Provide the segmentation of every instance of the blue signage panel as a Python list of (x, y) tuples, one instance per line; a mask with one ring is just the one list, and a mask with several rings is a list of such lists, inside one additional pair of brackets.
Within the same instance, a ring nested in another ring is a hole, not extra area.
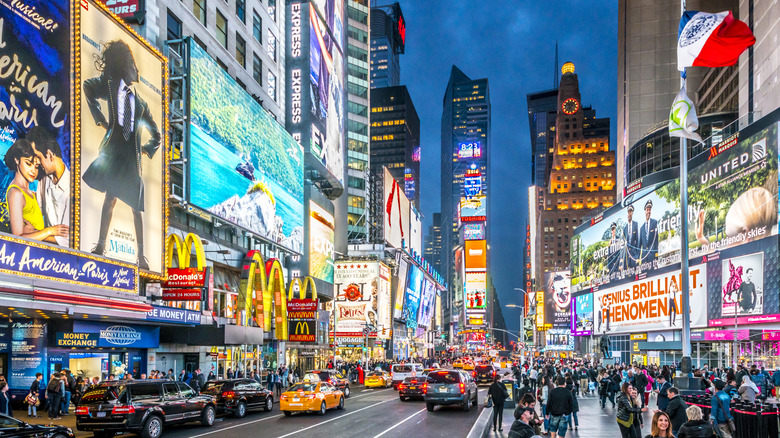
[(200, 324), (200, 314), (199, 312), (175, 308), (158, 306), (153, 306), (152, 310), (146, 313), (146, 319), (152, 321), (157, 321), (173, 323), (190, 324)]
[(70, 251), (17, 239), (10, 236), (0, 235), (0, 272), (46, 279), (62, 280), (89, 286), (97, 286), (107, 289), (133, 293), (137, 293), (137, 268), (133, 266), (115, 263)]
[(29, 388), (38, 372), (45, 373), (46, 369), (46, 356), (47, 324), (43, 322), (32, 321), (28, 322), (12, 322), (11, 327), (11, 345), (10, 368), (9, 384), (11, 388)]
[(144, 348), (157, 348), (159, 345), (159, 327), (133, 325), (121, 323), (97, 323), (78, 321), (73, 321), (73, 333), (99, 333), (97, 347)]

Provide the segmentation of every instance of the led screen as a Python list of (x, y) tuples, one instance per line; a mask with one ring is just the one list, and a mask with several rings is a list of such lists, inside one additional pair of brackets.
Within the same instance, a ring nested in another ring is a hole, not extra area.
[(418, 325), (425, 327), (430, 328), (435, 307), (436, 292), (434, 282), (428, 278), (424, 278), (418, 318)]
[(465, 243), (465, 268), (467, 271), (472, 270), (485, 270), (486, 268), (487, 245), (485, 240), (467, 240)]
[(486, 307), (486, 301), (487, 279), (485, 272), (465, 272), (465, 305), (467, 312), (476, 310), (483, 311)]
[(550, 329), (545, 333), (546, 343), (546, 351), (574, 351), (574, 339), (571, 333), (566, 329)]
[(334, 283), (336, 294), (335, 304), (336, 308), (336, 336), (351, 337), (362, 336), (363, 329), (369, 324), (379, 329), (378, 310), (378, 299), (380, 291), (380, 266), (379, 262), (351, 261), (338, 261), (334, 275)]
[(482, 222), (486, 220), (486, 197), (483, 195), (479, 195), (468, 199), (464, 197), (461, 198), (460, 205), (460, 218), (461, 222)]
[(571, 330), (573, 335), (580, 336), (587, 336), (591, 334), (593, 330), (593, 294), (590, 293), (578, 296), (573, 299), (572, 306), (572, 319)]
[(402, 319), (403, 315), (404, 298), (405, 294), (409, 267), (409, 262), (401, 257), (398, 267), (398, 271), (393, 310), (393, 318), (398, 319)]
[(482, 155), (481, 142), (464, 142), (458, 144), (457, 154), (458, 152), (458, 158), (480, 158)]
[(483, 240), (486, 238), (485, 235), (484, 224), (480, 223), (469, 223), (462, 225), (464, 240)]
[(570, 284), (570, 271), (544, 272), (544, 282), (546, 290), (545, 305), (545, 324), (550, 324), (554, 328), (562, 328), (569, 329), (570, 327), (572, 296)]
[(335, 223), (332, 215), (314, 202), (310, 200), (309, 205), (310, 236), (309, 275), (320, 279), (329, 283), (333, 283), (334, 262), (335, 250), (334, 244), (335, 234)]
[(211, 213), (297, 252), (303, 252), (303, 150), (288, 133), (197, 44), (190, 43), (191, 123), (190, 160), (188, 167), (191, 184), (189, 194), (191, 204), (207, 210)]
[(423, 272), (417, 267), (413, 265), (410, 265), (409, 278), (406, 288), (406, 294), (403, 309), (403, 317), (406, 321), (406, 326), (409, 328), (417, 328), (418, 324), (418, 316), (422, 290)]

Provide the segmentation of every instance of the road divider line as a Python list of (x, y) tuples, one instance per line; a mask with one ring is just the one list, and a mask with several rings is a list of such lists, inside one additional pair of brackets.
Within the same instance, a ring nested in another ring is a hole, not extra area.
[(239, 427), (242, 427), (251, 424), (283, 416), (283, 414), (267, 417), (247, 422), (244, 422), (227, 427), (222, 428), (190, 437), (188, 438), (198, 438), (212, 434)]
[[(351, 411), (347, 413), (334, 418), (324, 421), (318, 423), (302, 429), (299, 429), (293, 432), (277, 437), (278, 438), (285, 438), (290, 436), (295, 435), (306, 430), (314, 428), (330, 422), (338, 420), (345, 417), (376, 406), (385, 403), (389, 401), (395, 400), (395, 398), (390, 398), (390, 399), (379, 402), (359, 409), (354, 411)], [(195, 438), (194, 436), (190, 438)]]
[(422, 409), (416, 412), (404, 419), (397, 423), (393, 426), (387, 429), (381, 433), (375, 436), (374, 438), (378, 438), (399, 426), (422, 412), (426, 411), (427, 407), (426, 409)]

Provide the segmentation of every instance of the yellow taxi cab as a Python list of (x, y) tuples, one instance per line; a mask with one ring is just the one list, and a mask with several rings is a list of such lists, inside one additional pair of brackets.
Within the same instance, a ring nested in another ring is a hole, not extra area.
[(475, 366), (473, 362), (469, 361), (465, 361), (463, 364), (463, 367), (462, 367), (464, 371), (469, 370), (474, 370), (475, 368)]
[(455, 368), (462, 368), (463, 366), (463, 362), (461, 359), (457, 359), (452, 362), (452, 367)]
[(383, 371), (372, 371), (366, 376), (364, 386), (367, 388), (384, 387), (388, 387), (392, 386), (392, 378), (387, 372)]
[(317, 381), (305, 381), (292, 386), (280, 396), (280, 408), (285, 416), (289, 416), (294, 412), (316, 412), (323, 416), (328, 409), (335, 408), (341, 410), (344, 406), (344, 397), (343, 393), (330, 383)]

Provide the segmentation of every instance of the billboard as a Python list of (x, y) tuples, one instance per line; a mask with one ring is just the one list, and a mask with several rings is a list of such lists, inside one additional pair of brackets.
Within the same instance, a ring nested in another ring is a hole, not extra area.
[(329, 283), (333, 283), (334, 269), (335, 245), (334, 241), (335, 237), (335, 221), (332, 215), (313, 201), (309, 201), (309, 243), (309, 275), (320, 279)]
[(463, 240), (482, 240), (486, 239), (485, 228), (483, 223), (468, 223), (462, 225), (463, 235)]
[(571, 331), (574, 336), (589, 336), (593, 331), (594, 314), (593, 299), (593, 294), (591, 293), (586, 294), (575, 297), (572, 302), (572, 314)]
[[(385, 310), (380, 311), (378, 298), (382, 288), (379, 262), (354, 261), (341, 261), (336, 264), (334, 275), (334, 283), (336, 294), (335, 304), (336, 308), (336, 324), (335, 328), (336, 336), (362, 336), (363, 329), (369, 324), (379, 328), (378, 316)], [(377, 336), (372, 331), (371, 336)]]
[(480, 170), (476, 168), (476, 165), (472, 165), (473, 169), (468, 169), (464, 177), (464, 181), (463, 185), (464, 195), (467, 198), (471, 198), (480, 195), (482, 192), (482, 178)]
[(190, 155), (188, 169), (190, 183), (189, 202), (213, 214), (298, 253), (303, 253), (304, 233), (303, 175), (303, 152), (301, 147), (267, 111), (257, 102), (197, 44), (190, 42)]
[(572, 291), (575, 293), (593, 288), (633, 280), (638, 274), (653, 275), (653, 271), (680, 262), (680, 234), (679, 180), (675, 180), (657, 188), (653, 191), (632, 200), (621, 207), (614, 207), (577, 229), (571, 243)]
[(484, 195), (480, 195), (470, 198), (461, 197), (459, 209), (460, 221), (463, 222), (484, 222), (486, 219), (486, 198)]
[(484, 272), (466, 272), (464, 289), (465, 297), (464, 301), (467, 313), (482, 313), (486, 308), (487, 273), (483, 271)]
[[(0, 77), (0, 104), (4, 115), (0, 119), (0, 154), (4, 159), (0, 169), (0, 232), (66, 247), (70, 246), (71, 210), (71, 177), (70, 54), (70, 1), (33, 0), (24, 2), (3, 2), (0, 11), (0, 42), (0, 53), (7, 69)], [(28, 19), (22, 8), (29, 8), (47, 24), (43, 26)]]
[(552, 324), (547, 321), (545, 305), (545, 291), (537, 291), (535, 299), (536, 303), (535, 308), (535, 323), (537, 330), (547, 330), (551, 328)]
[(410, 237), (408, 242), (409, 248), (418, 254), (423, 254), (424, 246), (423, 248), (422, 233), (422, 216), (413, 206), (410, 210)]
[(571, 323), (571, 314), (572, 296), (570, 282), (570, 272), (568, 271), (553, 271), (544, 273), (544, 282), (546, 290), (545, 305), (545, 324), (551, 324), (553, 328), (561, 328), (570, 329)]
[(547, 331), (545, 336), (546, 340), (546, 351), (574, 351), (574, 338), (568, 329), (551, 329)]
[(402, 257), (398, 265), (397, 279), (394, 302), (393, 309), (393, 319), (402, 319), (405, 292), (409, 267), (409, 262)]
[(379, 268), (378, 288), (376, 301), (377, 309), (377, 319), (378, 325), (377, 336), (384, 339), (389, 339), (392, 328), (393, 309), (392, 307), (391, 284), (391, 272), (390, 268), (380, 263)]
[(384, 203), (382, 204), (384, 208), (384, 238), (387, 243), (395, 248), (409, 247), (410, 239), (410, 202), (399, 185), (391, 175), (387, 168), (383, 168), (383, 195)]
[(423, 281), (421, 301), (418, 318), (418, 324), (423, 327), (432, 328), (431, 324), (435, 308), (436, 290), (434, 282), (428, 278), (426, 276)]
[(487, 247), (486, 240), (467, 240), (465, 243), (465, 267), (466, 271), (475, 270), (485, 271), (487, 267), (487, 263), (486, 259), (487, 253)]
[(419, 308), (421, 303), (422, 289), (422, 284), (424, 276), (423, 271), (414, 265), (410, 265), (410, 269), (406, 289), (403, 310), (403, 314), (402, 318), (405, 319), (407, 328), (417, 328), (418, 324), (418, 320)]
[(741, 131), (736, 135), (696, 158), (688, 173), (688, 192), (690, 211), (689, 244), (691, 259), (700, 256), (771, 236), (776, 235), (778, 230), (778, 146), (779, 124), (776, 117), (771, 115)]
[[(678, 270), (660, 275), (643, 279), (615, 287), (600, 289), (594, 293), (595, 334), (611, 333), (624, 333), (666, 329), (682, 327), (680, 282), (682, 277)], [(693, 303), (707, 303), (707, 266), (702, 264), (690, 267), (689, 282), (690, 289), (689, 298), (691, 304), (690, 323), (691, 328), (707, 327), (707, 306)]]
[(458, 143), (457, 148), (457, 154), (459, 159), (468, 158), (480, 158), (482, 155), (482, 150), (481, 143), (477, 141), (471, 142), (464, 142)]
[(79, 223), (79, 235), (73, 235), (81, 250), (138, 265), (140, 269), (162, 275), (164, 268), (164, 244), (167, 231), (167, 208), (168, 198), (167, 175), (167, 59), (112, 16), (104, 8), (91, 0), (80, 2), (80, 34), (75, 40), (78, 54), (76, 94), (82, 112), (76, 111), (75, 126), (80, 136), (80, 153), (75, 159), (75, 167), (81, 183), (75, 199), (75, 216)]

